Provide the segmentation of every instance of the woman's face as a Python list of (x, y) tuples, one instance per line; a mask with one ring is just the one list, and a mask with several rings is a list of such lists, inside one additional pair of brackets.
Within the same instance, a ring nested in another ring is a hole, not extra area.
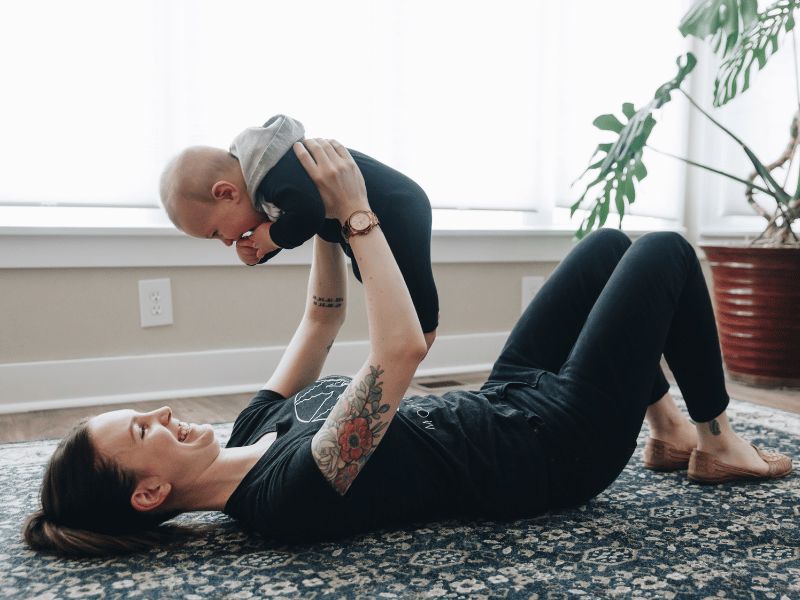
[(122, 410), (101, 414), (89, 420), (89, 429), (95, 449), (105, 458), (112, 460), (122, 468), (133, 472), (139, 477), (159, 476), (174, 486), (189, 483), (207, 468), (219, 456), (220, 446), (210, 425), (188, 424), (173, 418), (171, 410), (167, 406), (151, 412), (141, 413), (130, 410)]

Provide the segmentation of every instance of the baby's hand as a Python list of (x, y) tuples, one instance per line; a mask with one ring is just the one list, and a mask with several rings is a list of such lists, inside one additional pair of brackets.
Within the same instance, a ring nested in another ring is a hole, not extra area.
[(257, 257), (257, 250), (254, 246), (254, 242), (251, 241), (250, 238), (236, 240), (236, 251), (241, 261), (246, 264), (251, 266), (257, 264), (260, 259)]
[(274, 244), (270, 235), (270, 229), (273, 223), (268, 221), (261, 224), (254, 229), (252, 235), (244, 241), (252, 241), (252, 246), (256, 251), (256, 256), (259, 261), (262, 258), (267, 254), (279, 248), (280, 247)]

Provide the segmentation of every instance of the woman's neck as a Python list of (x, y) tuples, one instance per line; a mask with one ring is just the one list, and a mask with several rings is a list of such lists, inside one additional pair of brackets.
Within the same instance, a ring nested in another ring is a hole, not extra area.
[(175, 509), (183, 512), (215, 510), (222, 511), (229, 498), (244, 478), (276, 439), (276, 433), (272, 432), (265, 435), (254, 444), (247, 446), (221, 449), (217, 458), (195, 482), (183, 491), (173, 490), (172, 497), (165, 502), (165, 509)]

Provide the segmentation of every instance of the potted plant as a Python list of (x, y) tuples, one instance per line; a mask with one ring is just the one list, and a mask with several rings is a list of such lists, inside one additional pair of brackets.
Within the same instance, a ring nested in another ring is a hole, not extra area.
[[(656, 123), (653, 113), (679, 93), (715, 125), (739, 144), (755, 168), (747, 180), (680, 157), (673, 158), (743, 183), (746, 201), (765, 221), (764, 231), (749, 244), (702, 247), (708, 257), (714, 282), (714, 299), (723, 357), (729, 377), (740, 382), (771, 387), (800, 387), (800, 239), (792, 227), (800, 212), (800, 181), (790, 190), (776, 181), (771, 172), (792, 162), (798, 146), (798, 111), (791, 120), (789, 145), (779, 159), (765, 166), (742, 141), (698, 105), (680, 86), (698, 62), (692, 53), (677, 59), (678, 74), (658, 89), (653, 99), (637, 111), (631, 103), (623, 103), (622, 112), (627, 120), (625, 125), (613, 114), (600, 115), (593, 123), (597, 128), (618, 134), (614, 142), (599, 144), (592, 158), (605, 154), (589, 166), (579, 180), (591, 172), (593, 178), (572, 208), (572, 215), (582, 206), (587, 212), (575, 236), (579, 239), (594, 228), (604, 225), (614, 202), (621, 223), (627, 206), (636, 200), (636, 184), (648, 175), (642, 157), (648, 138)], [(794, 35), (794, 13), (800, 4), (800, 0), (778, 0), (759, 13), (757, 0), (699, 0), (684, 17), (679, 26), (680, 33), (713, 43), (713, 50), (722, 60), (714, 86), (714, 106), (721, 106), (748, 89), (752, 72), (762, 69), (772, 55), (785, 45), (784, 35)], [(762, 205), (766, 198), (769, 208)]]

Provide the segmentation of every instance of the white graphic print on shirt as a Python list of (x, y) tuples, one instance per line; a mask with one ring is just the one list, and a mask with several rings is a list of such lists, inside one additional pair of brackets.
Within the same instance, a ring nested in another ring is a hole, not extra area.
[(320, 380), (317, 384), (310, 387), (295, 396), (294, 403), (296, 417), (299, 422), (307, 423), (325, 420), (340, 396), (350, 382), (350, 377), (331, 376)]

